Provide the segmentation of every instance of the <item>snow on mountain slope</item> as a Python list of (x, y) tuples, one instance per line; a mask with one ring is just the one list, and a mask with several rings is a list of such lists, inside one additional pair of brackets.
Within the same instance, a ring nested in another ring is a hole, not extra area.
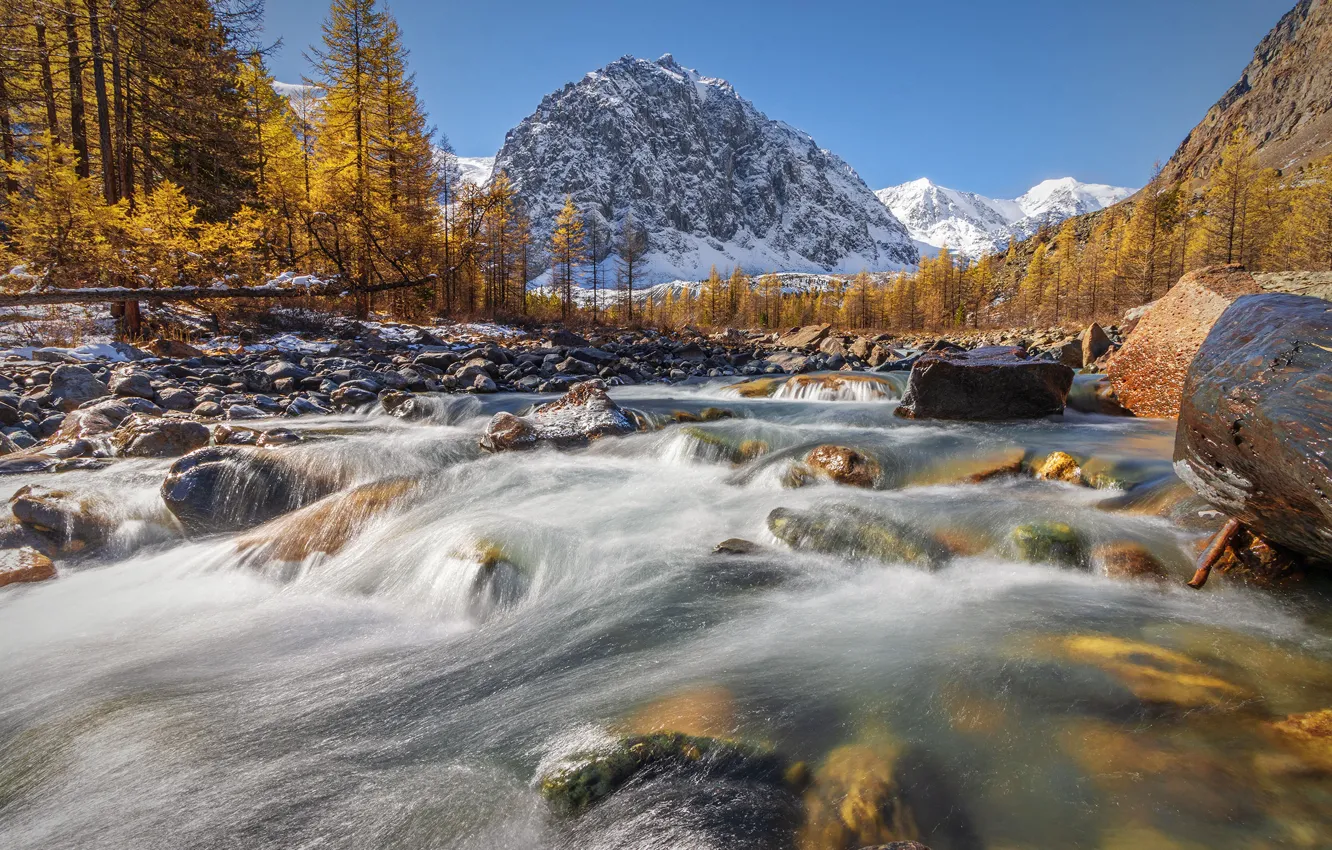
[[(737, 94), (729, 83), (685, 69), (668, 54), (655, 62), (626, 56), (545, 97), (534, 113), (509, 132), (495, 165), (509, 175), (533, 222), (536, 239), (545, 241), (566, 195), (571, 195), (588, 223), (607, 235), (618, 231), (628, 212), (648, 234), (644, 283), (704, 278), (713, 264), (724, 270), (738, 264), (753, 271), (848, 272), (897, 269), (915, 264), (919, 257), (906, 229), (876, 198), (851, 167), (798, 130), (764, 115)], [(604, 236), (598, 253), (602, 258), (611, 247)]]
[(496, 159), (493, 155), (489, 157), (454, 157), (461, 174), (461, 179), (466, 183), (479, 186), (485, 185), (491, 178)]
[(1043, 225), (1055, 225), (1070, 217), (1099, 210), (1129, 196), (1135, 190), (1099, 184), (1083, 184), (1070, 177), (1044, 181), (1015, 200), (996, 199), (940, 186), (924, 178), (877, 191), (876, 196), (908, 229), (914, 240), (937, 249), (945, 245), (955, 252), (972, 257), (1003, 249), (1010, 238), (1022, 239), (1034, 233)]

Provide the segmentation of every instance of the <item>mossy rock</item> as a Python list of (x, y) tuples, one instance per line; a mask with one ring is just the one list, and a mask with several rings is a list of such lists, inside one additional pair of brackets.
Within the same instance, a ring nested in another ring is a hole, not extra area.
[(927, 567), (939, 566), (947, 557), (947, 551), (937, 539), (893, 519), (850, 505), (835, 505), (822, 509), (803, 511), (778, 508), (769, 513), (767, 524), (772, 534), (795, 549), (858, 557), (867, 557), (891, 563), (907, 563)]
[(899, 749), (894, 745), (858, 743), (839, 747), (831, 752), (816, 772), (805, 796), (805, 821), (797, 835), (796, 850), (839, 850), (876, 845), (891, 841), (916, 839), (919, 835), (914, 817), (904, 798), (895, 774)]
[(698, 444), (696, 454), (711, 459), (717, 459), (738, 465), (766, 453), (768, 449), (768, 444), (758, 440), (739, 440), (731, 435), (694, 426), (689, 426), (682, 429), (682, 433)]
[(1040, 480), (1055, 481), (1079, 485), (1084, 483), (1083, 471), (1077, 459), (1063, 451), (1055, 451), (1044, 458), (1033, 470), (1035, 477)]
[(541, 779), (539, 789), (542, 796), (555, 812), (563, 816), (576, 816), (613, 794), (632, 779), (680, 771), (692, 775), (726, 777), (793, 791), (788, 784), (789, 764), (776, 753), (733, 742), (672, 732), (623, 736), (608, 751), (590, 752), (575, 756), (568, 765)]
[(1085, 567), (1088, 561), (1086, 540), (1081, 534), (1066, 523), (1049, 521), (1020, 524), (1010, 532), (1010, 539), (1018, 559), (1032, 563), (1051, 563), (1073, 568)]

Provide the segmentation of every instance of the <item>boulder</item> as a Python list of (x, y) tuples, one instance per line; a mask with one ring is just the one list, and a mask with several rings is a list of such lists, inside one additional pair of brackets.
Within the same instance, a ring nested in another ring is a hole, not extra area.
[(1083, 333), (1080, 337), (1083, 365), (1088, 367), (1111, 349), (1112, 343), (1109, 337), (1101, 326), (1097, 323), (1093, 322)]
[(1141, 318), (1106, 369), (1120, 403), (1138, 416), (1173, 418), (1178, 416), (1186, 376), (1190, 365), (1216, 321), (1237, 298), (1261, 292), (1251, 275), (1240, 266), (1231, 265), (1206, 268), (1186, 275)]
[(831, 751), (815, 773), (804, 797), (805, 821), (797, 835), (796, 846), (799, 850), (827, 850), (881, 846), (885, 842), (918, 838), (916, 820), (908, 805), (896, 776), (896, 762), (901, 749), (890, 741), (844, 745)]
[(74, 365), (63, 364), (56, 367), (51, 374), (50, 382), (46, 389), (39, 393), (37, 399), (40, 404), (56, 408), (65, 412), (71, 412), (87, 402), (108, 395), (107, 385), (100, 381), (86, 367)]
[(1198, 352), (1185, 382), (1174, 456), (1177, 474), (1208, 502), (1265, 539), (1320, 561), (1332, 562), (1332, 303), (1312, 297), (1281, 294), (1265, 294), (1239, 298), (1225, 311)]
[(988, 347), (965, 352), (948, 352), (923, 355), (912, 367), (901, 405), (895, 410), (898, 416), (915, 419), (990, 420), (1038, 418), (1062, 413), (1074, 376), (1073, 369), (1058, 362), (1030, 360), (1022, 348)]
[(1053, 481), (1075, 484), (1084, 484), (1083, 472), (1077, 460), (1070, 455), (1061, 451), (1056, 451), (1047, 456), (1034, 473), (1035, 477), (1040, 480)]
[(215, 446), (197, 450), (179, 459), (172, 465), (162, 486), (162, 495), (167, 507), (187, 531), (196, 534), (222, 533), (250, 528), (302, 507), (332, 492), (339, 485), (335, 475), (290, 462), (285, 451), (226, 446)]
[(1107, 376), (1080, 375), (1076, 377), (1066, 401), (1067, 408), (1083, 413), (1116, 416), (1133, 416), (1132, 412), (1119, 403), (1114, 391), (1113, 384)]
[(97, 548), (106, 542), (116, 525), (111, 513), (111, 505), (102, 499), (67, 491), (29, 485), (20, 489), (11, 497), (9, 505), (14, 517), (23, 527), (40, 535), (49, 545), (50, 551), (66, 554), (78, 553)]
[(1018, 560), (1034, 563), (1051, 563), (1066, 567), (1084, 567), (1088, 560), (1085, 538), (1069, 525), (1061, 522), (1041, 521), (1018, 525), (1010, 534), (1010, 540)]
[(1168, 578), (1168, 572), (1162, 563), (1142, 544), (1131, 541), (1116, 541), (1097, 545), (1091, 552), (1091, 562), (1108, 577), (1123, 580), (1160, 580)]
[(492, 452), (531, 448), (544, 442), (559, 447), (577, 447), (605, 436), (629, 433), (638, 429), (637, 423), (608, 396), (601, 380), (589, 380), (577, 384), (558, 400), (538, 406), (523, 418), (509, 413), (497, 413), (490, 422), (480, 441), (481, 448)]
[(25, 548), (0, 550), (0, 587), (11, 584), (43, 581), (56, 577), (56, 569), (51, 559), (35, 549), (24, 547)]
[(794, 349), (808, 349), (816, 346), (827, 337), (831, 330), (831, 324), (819, 324), (806, 326), (793, 330), (779, 337), (776, 343), (778, 347)]
[(1065, 342), (1054, 349), (1057, 361), (1075, 370), (1083, 368), (1084, 364), (1083, 346), (1080, 339), (1073, 339)]
[(187, 419), (155, 417), (143, 414), (134, 414), (123, 421), (113, 434), (111, 440), (116, 454), (123, 457), (177, 457), (207, 445), (210, 439), (209, 429), (201, 423)]
[(170, 387), (159, 390), (158, 394), (159, 404), (165, 409), (185, 412), (193, 409), (197, 403), (197, 398), (195, 394), (187, 389)]

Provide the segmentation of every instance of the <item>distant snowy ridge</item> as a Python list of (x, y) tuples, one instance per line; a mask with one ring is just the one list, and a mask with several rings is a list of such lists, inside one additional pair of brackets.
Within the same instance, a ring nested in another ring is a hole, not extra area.
[(843, 160), (818, 146), (808, 135), (762, 114), (727, 82), (682, 67), (668, 54), (655, 62), (626, 56), (545, 97), (534, 113), (509, 132), (494, 168), (506, 172), (526, 206), (538, 242), (545, 242), (567, 194), (571, 195), (590, 226), (601, 230), (597, 256), (604, 258), (627, 213), (648, 233), (648, 251), (642, 264), (644, 284), (705, 277), (713, 264), (724, 271), (738, 265), (750, 271), (842, 272), (895, 270), (915, 265), (919, 256), (909, 234)]
[(496, 157), (455, 157), (462, 181), (471, 185), (484, 186), (490, 181), (493, 173)]
[(1032, 235), (1042, 226), (1054, 226), (1071, 217), (1103, 209), (1131, 195), (1136, 190), (1100, 184), (1087, 184), (1068, 177), (1041, 182), (1015, 200), (993, 199), (973, 193), (942, 187), (924, 178), (877, 191), (875, 196), (906, 226), (915, 242), (936, 250), (946, 245), (953, 251), (972, 258), (1004, 249), (1010, 238), (1020, 240)]

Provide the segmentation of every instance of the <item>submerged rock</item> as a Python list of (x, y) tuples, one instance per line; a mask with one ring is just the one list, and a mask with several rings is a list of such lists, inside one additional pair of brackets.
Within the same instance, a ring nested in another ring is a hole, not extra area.
[(1318, 711), (1289, 715), (1283, 719), (1266, 724), (1278, 741), (1315, 773), (1332, 774), (1332, 708)]
[(1113, 383), (1105, 376), (1084, 376), (1076, 376), (1066, 401), (1067, 408), (1078, 412), (1111, 416), (1131, 416), (1134, 414), (1122, 405), (1115, 394)]
[(1090, 561), (1110, 578), (1128, 580), (1144, 579), (1149, 580), (1161, 580), (1168, 577), (1168, 572), (1162, 563), (1142, 544), (1131, 541), (1117, 541), (1098, 545), (1091, 550)]
[(220, 533), (247, 529), (304, 506), (332, 492), (337, 486), (336, 476), (297, 466), (287, 460), (288, 452), (228, 446), (216, 446), (197, 450), (177, 460), (172, 466), (162, 486), (162, 495), (167, 507), (187, 531), (196, 534)]
[(1068, 661), (1098, 668), (1118, 681), (1143, 702), (1183, 709), (1237, 709), (1255, 697), (1245, 688), (1220, 678), (1209, 668), (1185, 654), (1149, 643), (1102, 634), (1077, 634), (1052, 638), (1054, 652)]
[(528, 415), (521, 417), (506, 413), (495, 414), (480, 441), (481, 449), (493, 452), (531, 448), (542, 443), (563, 447), (578, 447), (605, 436), (624, 434), (637, 430), (637, 423), (607, 395), (604, 383), (598, 380), (589, 380), (577, 384), (558, 400), (538, 406)]
[(755, 543), (741, 538), (729, 538), (716, 545), (713, 549), (713, 554), (732, 555), (748, 555), (762, 550), (762, 547)]
[(919, 836), (917, 825), (895, 776), (898, 747), (887, 744), (878, 745), (857, 744), (839, 747), (830, 753), (815, 773), (804, 796), (805, 820), (797, 835), (796, 850), (840, 850), (882, 845), (886, 842), (911, 841)]
[(1196, 354), (1185, 385), (1174, 454), (1177, 473), (1206, 500), (1265, 539), (1321, 561), (1332, 562), (1332, 308), (1327, 301), (1307, 296), (1267, 294), (1239, 298), (1225, 310)]
[(54, 564), (50, 558), (35, 549), (26, 547), (17, 549), (0, 549), (0, 587), (12, 584), (38, 582), (56, 577), (57, 572)]
[(303, 562), (316, 554), (335, 555), (370, 523), (402, 503), (419, 489), (419, 483), (413, 479), (394, 478), (358, 486), (348, 491), (331, 495), (289, 514), (281, 516), (237, 539), (237, 550), (243, 552), (254, 550), (273, 560), (288, 562)]
[(609, 750), (581, 754), (570, 758), (568, 765), (540, 779), (539, 791), (556, 813), (566, 816), (579, 815), (611, 795), (631, 781), (665, 773), (685, 773), (697, 782), (706, 778), (721, 777), (764, 785), (779, 790), (789, 790), (786, 760), (775, 753), (715, 738), (689, 736), (674, 731), (621, 737)]
[(859, 557), (868, 557), (891, 563), (907, 563), (927, 567), (936, 567), (946, 559), (947, 551), (937, 539), (890, 518), (850, 505), (833, 505), (826, 508), (803, 511), (778, 508), (769, 513), (767, 524), (772, 534), (795, 549)]
[(1028, 359), (1025, 350), (1018, 348), (990, 347), (964, 352), (933, 353), (922, 356), (912, 368), (903, 401), (896, 411), (897, 416), (916, 419), (993, 420), (1035, 418), (1061, 414), (1074, 377), (1073, 370), (1061, 363)]
[(1086, 540), (1080, 533), (1065, 523), (1048, 521), (1021, 524), (1012, 530), (1010, 539), (1018, 559), (1033, 563), (1051, 563), (1067, 567), (1083, 567), (1087, 563)]

